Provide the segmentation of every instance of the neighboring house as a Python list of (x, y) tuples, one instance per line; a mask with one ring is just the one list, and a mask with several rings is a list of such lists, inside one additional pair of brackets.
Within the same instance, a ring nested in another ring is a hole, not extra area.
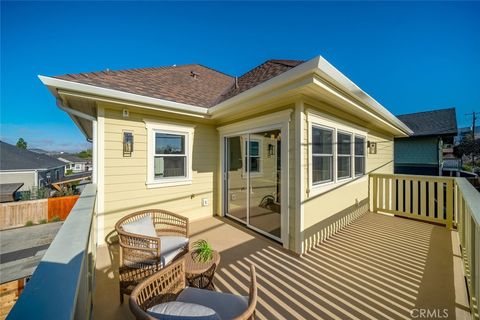
[[(459, 144), (464, 137), (468, 135), (470, 135), (471, 137), (472, 132), (472, 128), (471, 126), (469, 127), (463, 127), (458, 129), (458, 135), (459, 136), (455, 137), (455, 144)], [(480, 139), (480, 126), (476, 126), (475, 129), (475, 139)]]
[(162, 208), (188, 217), (191, 221), (216, 215), (229, 217), (299, 253), (305, 252), (369, 208), (369, 181), (367, 172), (393, 174), (394, 138), (408, 136), (413, 131), (320, 56), (308, 61), (282, 60), (269, 60), (237, 78), (198, 64), (167, 67), (75, 74), (40, 78), (56, 99), (58, 106), (69, 114), (88, 140), (93, 142), (93, 182), (97, 184), (98, 240), (101, 245), (123, 215), (149, 208)]
[(24, 183), (18, 191), (25, 191), (29, 190), (33, 187), (42, 187), (49, 186), (53, 183), (63, 178), (64, 174), (64, 163), (50, 156), (15, 147), (16, 146), (0, 141), (0, 180), (2, 184), (11, 183)]
[(77, 156), (69, 154), (62, 154), (58, 156), (57, 155), (57, 159), (66, 163), (65, 170), (65, 174), (68, 170), (72, 170), (72, 173), (78, 173), (87, 171), (91, 171), (92, 169), (91, 159), (87, 159), (81, 158)]
[(457, 125), (455, 108), (437, 110), (415, 113), (396, 116), (414, 132), (410, 137), (395, 139), (395, 173), (400, 174), (430, 175), (437, 176), (442, 175), (443, 153), (443, 148), (444, 144), (452, 144), (454, 138), (457, 134)]

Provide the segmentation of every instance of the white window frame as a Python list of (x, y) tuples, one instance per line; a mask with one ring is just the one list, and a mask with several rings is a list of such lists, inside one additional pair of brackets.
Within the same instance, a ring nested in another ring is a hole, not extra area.
[[(364, 138), (365, 144), (367, 139), (368, 133), (367, 129), (330, 115), (325, 114), (316, 110), (308, 109), (306, 111), (306, 116), (308, 131), (307, 140), (308, 138), (308, 153), (306, 161), (308, 164), (308, 188), (307, 192), (312, 196), (320, 194), (353, 180), (362, 179), (366, 176), (367, 154), (365, 151), (364, 171), (364, 175), (355, 176), (355, 157), (354, 140), (356, 136)], [(313, 166), (313, 152), (312, 143), (313, 127), (325, 128), (333, 131), (332, 134), (333, 151), (332, 181), (328, 181), (321, 183), (313, 183), (313, 176), (312, 172)], [(338, 173), (337, 169), (338, 165), (338, 156), (337, 133), (343, 133), (351, 135), (352, 139), (351, 148), (351, 160), (350, 177), (346, 178), (338, 178)]]
[[(353, 172), (354, 168), (354, 156), (353, 143), (355, 134), (352, 132), (341, 129), (336, 129), (335, 132), (336, 133), (335, 140), (336, 155), (335, 159), (337, 167), (335, 172), (336, 180), (339, 181), (347, 180), (352, 178), (354, 174)], [(348, 155), (340, 155), (338, 151), (339, 144), (338, 141), (338, 134), (341, 134), (350, 136), (350, 154)], [(348, 176), (342, 177), (338, 177), (338, 161), (340, 157), (348, 158), (349, 156), (350, 160), (350, 175)]]
[[(355, 134), (354, 137), (353, 149), (354, 153), (353, 157), (354, 165), (354, 170), (356, 169), (355, 166), (355, 162), (356, 158), (363, 158), (363, 168), (362, 173), (357, 175), (356, 172), (353, 172), (353, 175), (358, 178), (359, 177), (364, 176), (366, 173), (366, 157), (367, 153), (366, 146), (366, 136), (361, 135), (359, 134)], [(354, 139), (359, 138), (363, 139), (363, 143), (364, 147), (363, 148), (364, 154), (362, 155), (357, 155), (355, 152), (355, 148), (356, 144)]]
[[(194, 130), (195, 126), (194, 125), (173, 123), (163, 122), (159, 122), (154, 120), (144, 119), (146, 125), (147, 133), (147, 171), (146, 184), (147, 188), (153, 188), (177, 186), (192, 184), (192, 176), (193, 172), (192, 167), (192, 158)], [(185, 177), (177, 177), (155, 178), (154, 169), (155, 145), (155, 133), (160, 133), (182, 135), (185, 137), (185, 154), (186, 158), (185, 163)]]
[[(310, 139), (312, 147), (311, 149), (312, 151), (308, 154), (312, 157), (307, 161), (311, 162), (311, 182), (313, 186), (325, 185), (334, 182), (334, 178), (336, 166), (335, 159), (335, 136), (334, 138), (335, 133), (335, 129), (330, 127), (325, 126), (314, 123), (311, 124), (310, 130), (311, 134), (310, 135)], [(323, 130), (330, 131), (332, 135), (332, 154), (313, 154), (313, 128), (315, 128)], [(313, 156), (317, 156), (331, 157), (331, 179), (329, 180), (321, 181), (317, 182), (313, 182)]]
[[(244, 135), (242, 150), (242, 163), (245, 163), (242, 167), (242, 178), (246, 178), (247, 173), (249, 173), (251, 177), (258, 177), (263, 175), (263, 166), (262, 162), (263, 156), (263, 140), (260, 138), (248, 138), (253, 135), (254, 136), (255, 134)], [(249, 151), (250, 151), (250, 147), (249, 143), (252, 141), (258, 142), (259, 146), (259, 152), (258, 156), (259, 160), (259, 170), (257, 171), (253, 171), (252, 173), (250, 166), (250, 162), (246, 162), (250, 157)], [(245, 149), (247, 145), (247, 141), (249, 142), (248, 145), (248, 150), (246, 149)], [(248, 165), (248, 169), (247, 171), (247, 167)]]

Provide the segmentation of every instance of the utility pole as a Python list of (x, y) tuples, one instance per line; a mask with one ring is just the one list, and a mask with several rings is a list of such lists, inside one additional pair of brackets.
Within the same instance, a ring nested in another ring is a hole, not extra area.
[(472, 133), (473, 147), (473, 151), (471, 155), (472, 159), (472, 169), (475, 174), (475, 131), (477, 115), (480, 115), (480, 112), (472, 112), (470, 113), (464, 114), (467, 116), (472, 116)]

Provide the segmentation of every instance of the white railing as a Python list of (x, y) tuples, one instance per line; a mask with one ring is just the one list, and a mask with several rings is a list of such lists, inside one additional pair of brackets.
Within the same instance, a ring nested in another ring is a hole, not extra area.
[(95, 209), (96, 201), (96, 185), (88, 185), (84, 190), (58, 233), (43, 257), (40, 263), (6, 319), (90, 319), (92, 312), (92, 303), (96, 254), (96, 213)]
[(474, 319), (479, 319), (478, 305), (480, 301), (480, 193), (464, 178), (405, 175), (377, 174), (370, 174), (370, 194), (373, 212), (383, 212), (413, 219), (427, 221), (445, 225), (449, 229), (457, 227), (462, 253), (470, 300), (470, 308)]

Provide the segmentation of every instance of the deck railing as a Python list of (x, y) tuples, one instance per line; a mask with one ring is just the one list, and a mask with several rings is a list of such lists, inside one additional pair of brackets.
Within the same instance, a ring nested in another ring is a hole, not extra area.
[(96, 201), (96, 185), (88, 185), (84, 190), (61, 228), (43, 257), (40, 263), (6, 319), (90, 319), (92, 312), (92, 296), (94, 284), (94, 275), (96, 256), (96, 215), (95, 211)]
[(464, 178), (405, 175), (379, 174), (370, 174), (370, 183), (371, 211), (376, 212), (390, 213), (395, 215), (444, 225), (450, 229), (457, 228), (463, 257), (465, 272), (470, 299), (470, 307), (475, 320), (479, 318), (478, 305), (480, 298), (480, 193)]

